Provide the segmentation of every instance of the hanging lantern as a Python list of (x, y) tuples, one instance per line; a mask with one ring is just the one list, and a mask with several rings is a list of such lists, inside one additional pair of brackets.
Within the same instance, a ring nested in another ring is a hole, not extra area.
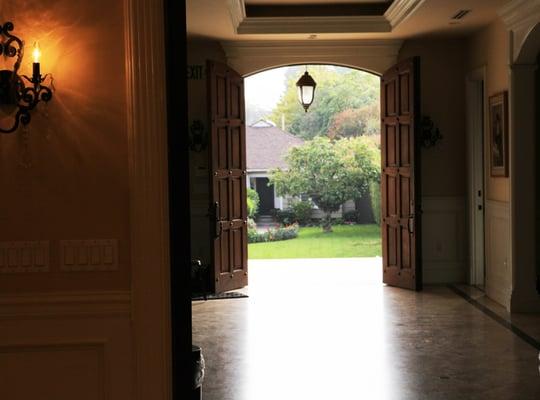
[(307, 69), (303, 76), (297, 81), (296, 85), (298, 89), (298, 94), (300, 103), (301, 103), (305, 110), (307, 112), (314, 99), (314, 94), (316, 86), (316, 82), (314, 80), (309, 74)]

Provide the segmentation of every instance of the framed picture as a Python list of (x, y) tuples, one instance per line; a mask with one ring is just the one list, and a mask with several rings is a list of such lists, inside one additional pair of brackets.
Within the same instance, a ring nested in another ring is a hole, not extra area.
[(506, 92), (489, 97), (489, 123), (490, 145), (490, 166), (491, 176), (498, 177), (508, 177), (508, 94)]

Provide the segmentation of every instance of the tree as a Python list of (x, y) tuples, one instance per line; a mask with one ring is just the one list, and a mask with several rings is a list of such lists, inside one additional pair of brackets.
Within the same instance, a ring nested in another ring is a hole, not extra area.
[(351, 109), (347, 109), (333, 116), (331, 123), (328, 130), (328, 137), (333, 138), (354, 137), (366, 135), (380, 135), (380, 123), (379, 119), (380, 111), (380, 107), (378, 103), (373, 103), (359, 108)]
[(323, 228), (324, 232), (332, 232), (332, 227), (331, 213), (339, 210), (340, 206), (348, 200), (356, 198), (367, 191), (371, 181), (378, 179), (380, 166), (377, 148), (370, 141), (363, 138), (350, 138), (333, 141), (326, 137), (317, 137), (301, 146), (292, 148), (287, 155), (288, 170), (279, 169), (272, 171), (270, 181), (274, 185), (278, 195), (302, 196), (306, 194), (325, 214)]
[[(317, 136), (326, 136), (336, 114), (349, 110), (362, 109), (366, 129), (380, 125), (378, 112), (380, 91), (380, 85), (379, 78), (369, 73), (348, 68), (331, 66), (309, 66), (308, 70), (317, 82), (314, 101), (307, 114), (298, 102), (296, 82), (305, 69), (300, 66), (290, 67), (286, 74), (286, 89), (280, 101), (268, 118), (279, 124), (283, 115), (285, 119), (285, 127), (287, 131), (306, 139), (311, 139)], [(375, 114), (367, 111), (372, 109), (377, 110)], [(368, 134), (366, 130), (359, 134)]]

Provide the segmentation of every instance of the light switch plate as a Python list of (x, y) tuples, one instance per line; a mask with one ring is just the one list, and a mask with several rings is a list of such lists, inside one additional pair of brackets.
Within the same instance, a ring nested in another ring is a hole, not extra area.
[(60, 269), (63, 271), (113, 271), (118, 270), (118, 240), (114, 239), (91, 239), (87, 240), (60, 240)]
[(17, 273), (40, 272), (49, 272), (49, 255), (50, 241), (13, 241), (11, 242), (0, 242), (0, 273)]

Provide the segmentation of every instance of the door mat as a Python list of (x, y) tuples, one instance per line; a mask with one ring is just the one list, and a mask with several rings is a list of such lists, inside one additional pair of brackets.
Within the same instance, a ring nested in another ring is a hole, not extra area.
[(204, 295), (197, 295), (193, 297), (192, 296), (192, 301), (207, 300), (233, 299), (236, 298), (248, 298), (248, 295), (238, 292), (223, 292), (225, 293), (213, 294), (209, 294), (205, 297)]

